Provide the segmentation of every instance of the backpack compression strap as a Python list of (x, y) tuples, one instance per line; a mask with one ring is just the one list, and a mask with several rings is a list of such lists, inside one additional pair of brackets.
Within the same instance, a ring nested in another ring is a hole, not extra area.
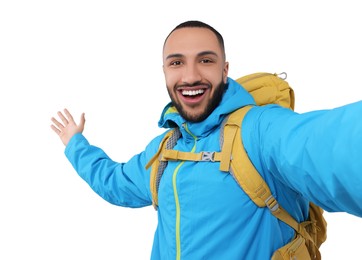
[(250, 160), (243, 146), (241, 138), (241, 127), (242, 121), (248, 111), (250, 110), (251, 106), (247, 106), (236, 111), (229, 115), (221, 133), (220, 143), (221, 141), (222, 151), (230, 151), (230, 154), (224, 154), (225, 158), (231, 158), (230, 169), (221, 169), (223, 165), (220, 165), (220, 170), (229, 171), (237, 182), (241, 187), (253, 201), (257, 205), (260, 207), (268, 207), (273, 215), (287, 224), (306, 239), (314, 243), (312, 239), (305, 229), (305, 226), (310, 225), (309, 221), (299, 223), (284, 209), (280, 206), (272, 194), (268, 186), (264, 180), (260, 175)]

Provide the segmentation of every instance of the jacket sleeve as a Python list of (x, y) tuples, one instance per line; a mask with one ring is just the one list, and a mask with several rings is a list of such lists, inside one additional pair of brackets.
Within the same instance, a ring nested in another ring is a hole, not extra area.
[(146, 155), (146, 151), (134, 156), (126, 163), (119, 163), (114, 161), (101, 149), (91, 145), (82, 134), (77, 134), (72, 137), (65, 150), (65, 155), (81, 178), (85, 180), (94, 191), (105, 200), (113, 204), (126, 207), (141, 207), (153, 204), (150, 197), (149, 178), (149, 171), (146, 171), (144, 166), (147, 162)]
[(253, 163), (261, 168), (264, 174), (270, 174), (287, 186), (328, 211), (345, 212), (362, 217), (362, 102), (357, 102), (333, 109), (316, 111), (300, 114), (274, 105), (263, 107), (254, 107), (247, 115), (243, 123), (243, 140), (247, 151)]

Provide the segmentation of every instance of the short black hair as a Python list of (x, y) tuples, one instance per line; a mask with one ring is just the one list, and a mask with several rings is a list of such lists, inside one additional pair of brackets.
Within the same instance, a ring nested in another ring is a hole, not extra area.
[(224, 40), (221, 34), (214, 28), (208, 24), (205, 23), (200, 21), (194, 20), (190, 20), (179, 24), (169, 33), (164, 42), (164, 47), (165, 45), (165, 44), (170, 35), (176, 30), (184, 28), (203, 28), (208, 29), (214, 33), (217, 38), (221, 48), (221, 49), (225, 59), (226, 58), (225, 49)]

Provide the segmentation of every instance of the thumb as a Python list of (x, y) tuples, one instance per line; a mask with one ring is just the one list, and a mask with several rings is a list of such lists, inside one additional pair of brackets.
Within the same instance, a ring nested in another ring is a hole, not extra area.
[(79, 127), (81, 131), (82, 132), (83, 132), (85, 124), (85, 113), (82, 113), (80, 118)]

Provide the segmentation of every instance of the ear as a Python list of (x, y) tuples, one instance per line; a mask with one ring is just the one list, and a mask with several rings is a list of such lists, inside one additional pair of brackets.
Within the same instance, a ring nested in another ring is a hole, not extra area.
[(223, 74), (223, 81), (226, 85), (227, 81), (229, 67), (229, 63), (227, 62), (224, 63)]

